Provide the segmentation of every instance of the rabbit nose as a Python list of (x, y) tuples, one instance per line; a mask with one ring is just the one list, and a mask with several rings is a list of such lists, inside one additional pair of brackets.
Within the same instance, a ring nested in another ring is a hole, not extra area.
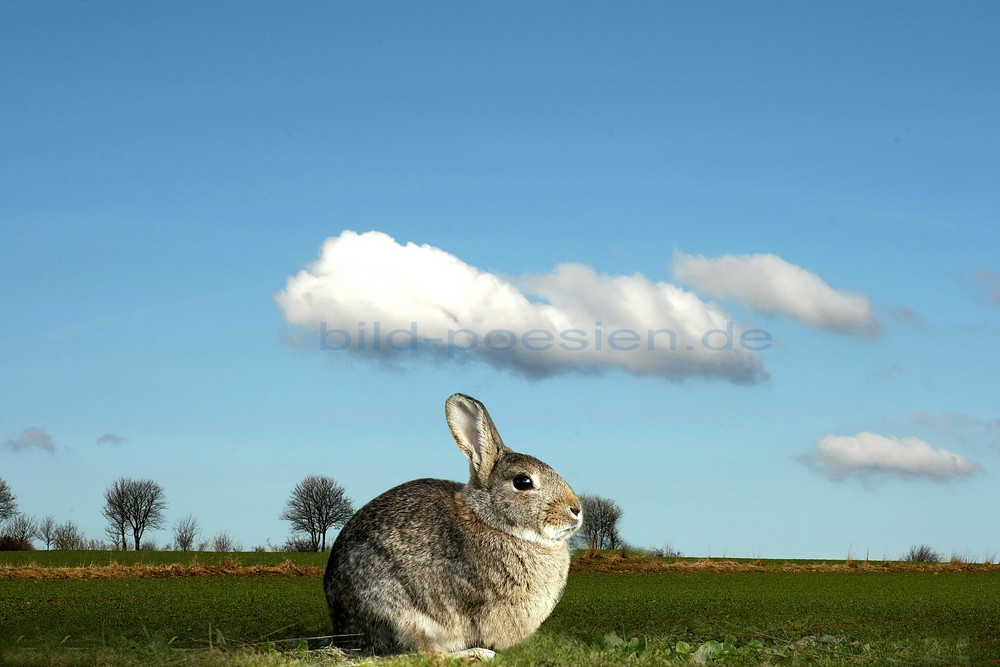
[(569, 511), (575, 516), (573, 517), (577, 517), (580, 515), (581, 509), (580, 507), (576, 506), (570, 506)]

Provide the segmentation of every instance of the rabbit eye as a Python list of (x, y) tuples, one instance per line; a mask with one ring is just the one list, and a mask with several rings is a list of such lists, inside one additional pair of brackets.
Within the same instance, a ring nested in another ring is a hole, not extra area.
[(513, 480), (513, 486), (518, 490), (522, 491), (532, 489), (534, 486), (533, 482), (530, 476), (524, 474), (516, 476)]

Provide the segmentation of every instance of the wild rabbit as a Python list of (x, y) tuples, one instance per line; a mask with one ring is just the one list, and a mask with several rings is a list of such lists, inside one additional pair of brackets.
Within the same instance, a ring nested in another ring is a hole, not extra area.
[(422, 478), (390, 489), (360, 509), (344, 527), (333, 545), (323, 582), (335, 633), (346, 636), (338, 644), (377, 656), (414, 651), (485, 658), (530, 636), (550, 613), (564, 590), (570, 559), (568, 539), (582, 525), (582, 505), (572, 489), (550, 466), (531, 456), (514, 452), (504, 445), (489, 414), (478, 400), (456, 393), (445, 401), (446, 421), (459, 448), (470, 461), (469, 483)]

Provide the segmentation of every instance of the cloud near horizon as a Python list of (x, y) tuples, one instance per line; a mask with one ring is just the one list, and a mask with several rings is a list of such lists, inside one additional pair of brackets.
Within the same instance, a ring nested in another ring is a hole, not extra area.
[(771, 254), (729, 255), (713, 258), (676, 251), (672, 267), (675, 278), (679, 281), (690, 285), (700, 293), (716, 299), (735, 299), (761, 314), (783, 314), (814, 328), (849, 334), (872, 336), (878, 334), (880, 327), (869, 298), (856, 292), (834, 289), (815, 274), (776, 255)]
[(834, 481), (857, 478), (867, 481), (879, 481), (890, 478), (948, 481), (968, 477), (981, 469), (979, 465), (958, 454), (932, 446), (919, 438), (888, 436), (867, 432), (863, 432), (852, 436), (827, 435), (820, 439), (814, 449), (798, 460), (818, 473)]
[(612, 370), (667, 379), (694, 377), (720, 378), (744, 385), (759, 382), (767, 378), (758, 350), (764, 349), (763, 332), (749, 332), (722, 309), (673, 284), (653, 281), (642, 275), (604, 275), (583, 264), (560, 264), (552, 272), (511, 278), (480, 270), (444, 250), (428, 245), (400, 244), (384, 233), (346, 231), (325, 241), (318, 259), (289, 279), (274, 298), (289, 324), (309, 328), (323, 349), (398, 360), (420, 353), (438, 358), (480, 361), (530, 377), (545, 377), (571, 372), (597, 373)]
[(109, 432), (104, 434), (97, 439), (97, 443), (102, 444), (107, 444), (118, 445), (122, 444), (127, 440), (122, 436)]
[(3, 447), (11, 451), (16, 452), (31, 449), (39, 449), (53, 453), (57, 450), (55, 443), (51, 436), (43, 429), (35, 427), (29, 427), (23, 430), (21, 434), (13, 438), (6, 439), (3, 443)]

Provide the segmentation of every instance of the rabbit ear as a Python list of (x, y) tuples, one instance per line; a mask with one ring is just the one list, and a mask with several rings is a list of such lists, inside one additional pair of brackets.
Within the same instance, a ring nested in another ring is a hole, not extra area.
[(491, 418), (483, 404), (473, 398), (457, 393), (447, 399), (445, 408), (447, 422), (458, 447), (470, 461), (471, 483), (480, 488), (486, 488), (493, 469), (503, 453), (512, 451), (505, 447)]

